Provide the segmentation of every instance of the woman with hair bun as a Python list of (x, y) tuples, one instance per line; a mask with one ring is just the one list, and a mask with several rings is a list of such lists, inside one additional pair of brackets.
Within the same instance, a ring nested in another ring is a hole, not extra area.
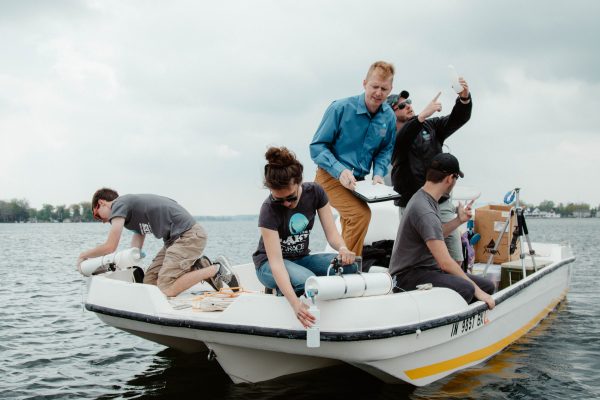
[[(345, 266), (354, 263), (355, 254), (348, 249), (335, 226), (333, 216), (326, 193), (319, 184), (312, 182), (302, 182), (303, 167), (292, 152), (284, 147), (270, 147), (265, 154), (267, 162), (264, 169), (264, 186), (270, 190), (270, 194), (262, 205), (259, 217), (261, 236), (257, 249), (253, 256), (259, 281), (267, 288), (275, 289), (287, 299), (292, 307), (298, 320), (306, 327), (312, 326), (315, 317), (308, 312), (308, 306), (297, 298), (304, 293), (304, 285), (307, 278), (315, 275), (320, 276), (325, 275), (332, 260), (337, 256)], [(340, 254), (330, 253), (309, 254), (309, 235), (314, 223), (315, 213), (319, 216), (327, 241)], [(356, 272), (356, 265), (351, 268), (344, 268), (350, 272)]]

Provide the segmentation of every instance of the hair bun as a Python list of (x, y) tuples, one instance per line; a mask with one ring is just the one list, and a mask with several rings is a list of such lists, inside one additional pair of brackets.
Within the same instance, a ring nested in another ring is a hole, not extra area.
[(287, 187), (291, 184), (295, 183), (300, 184), (302, 181), (303, 166), (297, 159), (294, 153), (285, 147), (271, 147), (265, 152), (265, 157), (268, 162), (265, 166), (264, 173), (265, 171), (265, 186), (271, 189), (279, 189)]
[(289, 150), (285, 147), (270, 147), (265, 154), (265, 157), (269, 165), (273, 167), (287, 167), (297, 163), (294, 153)]

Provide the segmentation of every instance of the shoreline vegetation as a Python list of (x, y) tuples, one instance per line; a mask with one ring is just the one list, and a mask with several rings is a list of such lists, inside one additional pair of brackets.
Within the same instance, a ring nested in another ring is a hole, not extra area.
[[(0, 200), (0, 223), (39, 223), (48, 222), (53, 223), (57, 222), (62, 223), (94, 222), (91, 204), (88, 200), (68, 206), (64, 205), (59, 205), (43, 204), (40, 209), (36, 209), (29, 206), (29, 202), (25, 199), (12, 199), (10, 200)], [(193, 216), (197, 221), (227, 221), (254, 220), (258, 218), (257, 214), (255, 215), (239, 215), (217, 216)]]
[[(92, 213), (91, 202), (85, 201), (69, 205), (59, 205), (43, 204), (39, 210), (29, 206), (29, 202), (25, 199), (12, 199), (10, 200), (0, 200), (0, 223), (73, 222), (94, 222)], [(550, 200), (545, 200), (537, 205), (522, 202), (526, 216), (541, 218), (583, 218), (599, 216), (600, 205), (595, 208), (586, 203), (560, 203), (556, 204)], [(258, 215), (226, 215), (224, 216), (193, 216), (199, 221), (226, 221), (253, 220), (257, 219)]]

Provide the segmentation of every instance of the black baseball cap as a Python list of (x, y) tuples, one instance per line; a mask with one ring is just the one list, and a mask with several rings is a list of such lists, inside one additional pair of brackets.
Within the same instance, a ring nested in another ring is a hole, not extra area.
[(386, 101), (392, 107), (401, 102), (409, 98), (409, 92), (405, 90), (403, 90), (398, 94), (393, 94), (389, 96), (388, 97)]
[(460, 170), (459, 163), (456, 157), (449, 153), (440, 153), (434, 157), (429, 167), (430, 168), (444, 173), (451, 174), (458, 174), (462, 178), (464, 178), (464, 173)]

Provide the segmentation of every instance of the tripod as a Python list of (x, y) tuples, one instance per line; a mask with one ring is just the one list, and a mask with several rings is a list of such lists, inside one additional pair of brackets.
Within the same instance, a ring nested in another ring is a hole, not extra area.
[(515, 200), (515, 205), (511, 209), (509, 214), (493, 248), (489, 250), (490, 254), (482, 275), (486, 276), (488, 268), (492, 263), (494, 255), (498, 254), (498, 247), (500, 246), (500, 242), (510, 223), (512, 217), (516, 214), (517, 222), (513, 234), (510, 246), (510, 254), (512, 254), (516, 251), (517, 245), (517, 240), (519, 240), (521, 252), (520, 256), (523, 278), (527, 277), (525, 263), (526, 254), (524, 250), (523, 236), (525, 236), (528, 246), (529, 252), (535, 272), (537, 272), (537, 265), (535, 259), (535, 252), (532, 247), (525, 218), (523, 209), (520, 205), (519, 194), (521, 188), (516, 188), (506, 194), (504, 200), (505, 204), (510, 204)]

